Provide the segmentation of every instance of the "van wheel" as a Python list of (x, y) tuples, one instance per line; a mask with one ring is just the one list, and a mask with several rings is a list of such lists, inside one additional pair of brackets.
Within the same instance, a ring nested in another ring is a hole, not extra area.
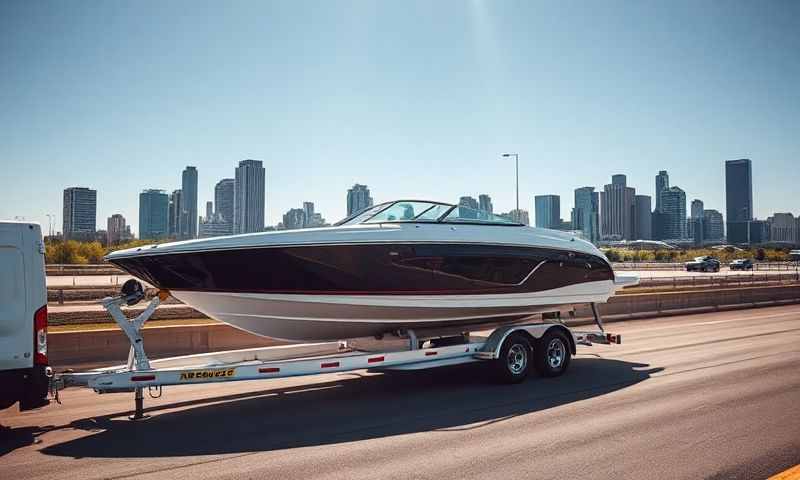
[(563, 374), (568, 367), (571, 359), (570, 343), (565, 334), (560, 330), (550, 329), (545, 335), (538, 340), (534, 352), (534, 365), (538, 373), (545, 377), (555, 377)]
[(533, 350), (529, 339), (526, 334), (519, 332), (515, 332), (508, 336), (505, 340), (500, 350), (499, 358), (493, 361), (493, 373), (494, 379), (500, 383), (507, 383), (512, 384), (521, 382), (527, 377), (531, 361), (531, 354)]

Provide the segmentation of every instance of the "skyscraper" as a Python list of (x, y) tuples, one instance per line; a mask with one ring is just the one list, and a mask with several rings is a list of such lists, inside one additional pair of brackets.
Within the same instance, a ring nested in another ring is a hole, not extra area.
[(173, 238), (178, 238), (180, 235), (180, 222), (182, 207), (181, 208), (182, 190), (180, 189), (176, 189), (169, 195), (168, 218), (168, 237)]
[(722, 214), (716, 210), (711, 209), (709, 210), (704, 210), (703, 215), (703, 229), (704, 231), (703, 235), (705, 240), (722, 240), (724, 237), (724, 223)]
[(248, 159), (240, 162), (235, 174), (234, 219), (234, 233), (246, 233), (263, 231), (265, 218), (265, 170), (261, 161)]
[(535, 203), (535, 226), (538, 228), (557, 229), (561, 229), (560, 198), (558, 195), (538, 195), (534, 197)]
[(231, 232), (232, 234), (232, 229), (234, 214), (235, 179), (221, 179), (215, 186), (215, 197), (214, 201), (215, 205), (215, 213), (220, 216), (221, 216), (223, 221), (231, 225)]
[(574, 202), (575, 206), (572, 211), (571, 220), (573, 229), (581, 231), (585, 239), (596, 243), (599, 239), (599, 194), (594, 191), (594, 187), (581, 187), (574, 190)]
[(479, 212), (479, 202), (474, 198), (470, 196), (462, 196), (459, 200), (458, 207), (468, 207), (466, 208), (459, 208), (459, 216), (462, 218), (473, 218), (477, 219)]
[(314, 217), (314, 202), (303, 202), (303, 209), (304, 217), (302, 227), (305, 228), (309, 227), (311, 222)]
[(370, 194), (369, 188), (365, 185), (355, 184), (352, 188), (348, 190), (347, 197), (347, 216), (354, 214), (372, 206), (373, 206), (373, 200)]
[(169, 197), (163, 190), (149, 189), (140, 193), (139, 200), (139, 239), (160, 239), (168, 237), (169, 233)]
[(656, 206), (656, 210), (660, 212), (661, 210), (661, 199), (660, 201), (661, 192), (669, 188), (669, 177), (667, 171), (659, 171), (659, 173), (655, 178), (655, 190)]
[(652, 223), (651, 197), (646, 195), (635, 195), (634, 200), (633, 230), (634, 238), (640, 240), (652, 240), (652, 235), (651, 225)]
[(626, 175), (612, 175), (612, 183), (605, 185), (604, 190), (601, 194), (601, 238), (608, 240), (633, 240), (633, 221), (635, 189), (626, 186)]
[(661, 193), (661, 212), (664, 216), (663, 229), (662, 233), (665, 239), (684, 239), (687, 237), (686, 206), (686, 196), (684, 191), (678, 187), (674, 186), (669, 188)]
[(694, 219), (703, 218), (704, 212), (704, 203), (698, 199), (694, 199), (691, 203), (691, 218)]
[(488, 194), (479, 194), (479, 209), (484, 212), (491, 214), (493, 213), (493, 206), (491, 198)]
[(729, 243), (749, 243), (749, 229), (748, 222), (753, 221), (752, 173), (752, 165), (749, 159), (727, 160), (725, 164), (726, 182), (726, 218)]
[(96, 228), (96, 210), (97, 206), (96, 195), (96, 190), (82, 187), (72, 187), (64, 190), (63, 195), (63, 235), (65, 240), (94, 240)]
[(304, 227), (305, 220), (305, 216), (304, 209), (292, 208), (286, 212), (283, 216), (283, 227), (288, 230), (299, 229)]
[(114, 214), (107, 219), (107, 239), (108, 245), (115, 245), (126, 239), (126, 221), (123, 215), (119, 214)]
[(182, 187), (180, 225), (180, 238), (187, 239), (197, 238), (198, 214), (197, 203), (198, 173), (196, 167), (192, 166), (187, 166), (182, 173)]

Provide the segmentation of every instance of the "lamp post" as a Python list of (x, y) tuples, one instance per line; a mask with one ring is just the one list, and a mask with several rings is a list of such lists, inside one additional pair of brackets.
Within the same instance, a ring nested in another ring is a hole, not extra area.
[(519, 163), (519, 157), (517, 153), (505, 153), (501, 155), (504, 157), (508, 157), (515, 156), (516, 182), (516, 214), (519, 215), (519, 171), (518, 167)]

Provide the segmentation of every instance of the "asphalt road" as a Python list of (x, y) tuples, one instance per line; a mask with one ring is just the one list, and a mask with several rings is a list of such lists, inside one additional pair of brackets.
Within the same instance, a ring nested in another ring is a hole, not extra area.
[(764, 478), (800, 463), (800, 306), (788, 306), (609, 324), (608, 330), (623, 334), (624, 345), (582, 347), (566, 375), (555, 379), (533, 378), (514, 386), (489, 384), (481, 368), (473, 365), (409, 374), (368, 374), (364, 372), (235, 384), (168, 388), (160, 400), (146, 399), (151, 419), (133, 423), (124, 418), (132, 404), (131, 394), (97, 395), (87, 390), (69, 389), (62, 393), (63, 404), (23, 414), (10, 410), (0, 413), (0, 478), (193, 478), (275, 478), (286, 479), (421, 478), (440, 479), (483, 478), (656, 478)]

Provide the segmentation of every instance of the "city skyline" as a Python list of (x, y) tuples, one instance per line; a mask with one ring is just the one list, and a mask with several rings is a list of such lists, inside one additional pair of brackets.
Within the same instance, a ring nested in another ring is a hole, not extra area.
[[(796, 27), (800, 6), (786, 3), (768, 10), (744, 3), (734, 10), (722, 4), (691, 2), (660, 4), (628, 2), (618, 8), (511, 3), (372, 5), (341, 3), (317, 5), (309, 16), (302, 5), (261, 4), (202, 10), (177, 2), (86, 5), (11, 2), (0, 5), (3, 60), (0, 158), (5, 181), (0, 193), (0, 219), (21, 216), (47, 225), (47, 214), (60, 216), (60, 190), (73, 184), (98, 190), (98, 220), (122, 211), (136, 227), (139, 188), (176, 189), (175, 172), (190, 164), (199, 169), (198, 199), (212, 199), (215, 181), (231, 176), (230, 166), (243, 158), (261, 158), (269, 174), (266, 224), (275, 225), (285, 211), (311, 199), (333, 220), (347, 216), (340, 193), (359, 181), (373, 188), (376, 202), (412, 196), (455, 202), (465, 192), (489, 192), (498, 213), (514, 209), (514, 158), (501, 158), (502, 152), (520, 152), (520, 206), (532, 212), (534, 195), (559, 194), (563, 216), (572, 209), (572, 189), (583, 184), (602, 188), (611, 172), (624, 172), (637, 191), (655, 198), (653, 175), (665, 168), (690, 198), (703, 198), (708, 208), (724, 211), (724, 159), (752, 158), (755, 217), (766, 218), (774, 212), (794, 210), (792, 167), (800, 157), (794, 133), (800, 114), (794, 79), (800, 77), (800, 33)], [(180, 21), (188, 10), (194, 21)], [(139, 22), (144, 15), (159, 22)]]

